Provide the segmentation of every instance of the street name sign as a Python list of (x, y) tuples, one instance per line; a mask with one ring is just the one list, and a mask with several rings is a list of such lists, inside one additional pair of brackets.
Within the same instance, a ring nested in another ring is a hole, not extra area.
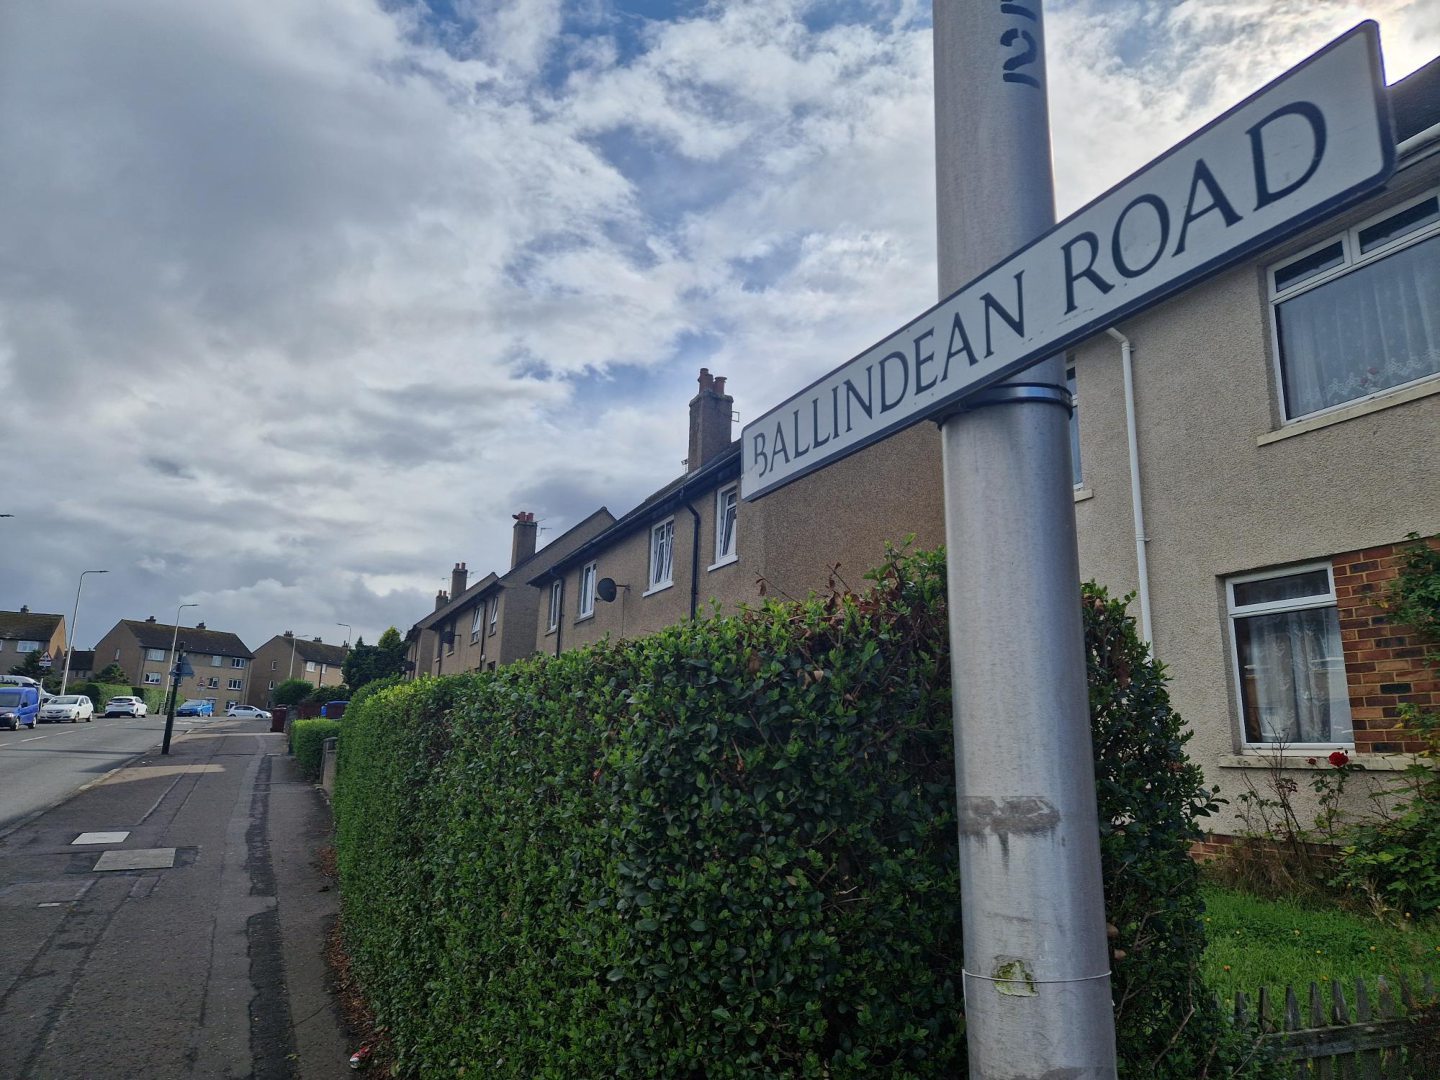
[(1380, 186), (1393, 172), (1395, 154), (1383, 79), (1377, 24), (1365, 21), (911, 322), (743, 428), (742, 497), (751, 500), (921, 420), (951, 410), (963, 398), (1008, 377), (1234, 263)]

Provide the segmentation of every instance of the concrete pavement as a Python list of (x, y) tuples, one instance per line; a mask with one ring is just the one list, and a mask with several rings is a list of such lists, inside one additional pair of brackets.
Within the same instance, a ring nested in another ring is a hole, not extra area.
[[(339, 900), (315, 865), (316, 852), (330, 840), (329, 810), (322, 795), (301, 777), (281, 735), (271, 734), (253, 720), (217, 721), (174, 739), (171, 756), (147, 755), (21, 825), (0, 840), (0, 1078), (187, 1077), (272, 1080), (348, 1076), (349, 1044), (327, 985), (322, 947)], [(73, 842), (86, 832), (127, 832), (122, 842), (78, 845)], [(106, 871), (102, 857), (157, 865)]]

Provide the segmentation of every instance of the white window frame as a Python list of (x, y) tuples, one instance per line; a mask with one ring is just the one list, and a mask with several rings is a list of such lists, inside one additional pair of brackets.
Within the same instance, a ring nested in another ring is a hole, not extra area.
[(274, 671), (278, 670), (278, 660), (272, 659), (270, 667), (270, 670)]
[(479, 642), (482, 635), (484, 623), (484, 616), (486, 604), (482, 600), (474, 609), (472, 613), (472, 622), (470, 632), (470, 639), (471, 645)]
[[(714, 560), (707, 570), (713, 570), (738, 561), (738, 511), (739, 505), (738, 482), (721, 488), (716, 492)], [(727, 551), (724, 545), (724, 527), (727, 514), (727, 502), (733, 505), (733, 517), (730, 535), (730, 545)]]
[(150, 662), (163, 662), (166, 658), (166, 650), (161, 649), (145, 648), (144, 660)]
[[(1359, 233), (1424, 201), (1440, 197), (1440, 188), (1435, 188), (1384, 209), (1337, 234), (1333, 234), (1267, 267), (1265, 276), (1269, 302), (1272, 368), (1282, 426), (1288, 426), (1400, 392), (1414, 386), (1440, 380), (1440, 371), (1306, 413), (1290, 416), (1286, 399), (1278, 310), (1283, 303), (1440, 234), (1440, 220), (1419, 226), (1367, 252), (1360, 251)], [(1278, 272), (1338, 242), (1341, 244), (1341, 263), (1276, 290), (1276, 276)]]
[(270, 680), (268, 683), (267, 689), (271, 691), (275, 689), (276, 684), (274, 680)]
[(245, 658), (235, 657), (231, 659), (231, 668), (242, 669), (246, 666), (247, 662)]
[[(1230, 649), (1231, 674), (1234, 680), (1235, 703), (1240, 745), (1246, 752), (1275, 752), (1282, 744), (1273, 742), (1249, 742), (1245, 730), (1244, 689), (1244, 673), (1241, 668), (1236, 621), (1241, 618), (1323, 608), (1338, 608), (1333, 565), (1330, 561), (1320, 561), (1225, 577), (1222, 582), (1224, 588)], [(1321, 570), (1327, 572), (1328, 590), (1323, 594), (1317, 593), (1308, 597), (1236, 606), (1233, 586), (1256, 581), (1303, 575)], [(1334, 749), (1338, 747), (1353, 747), (1353, 716), (1351, 740), (1338, 740), (1316, 743), (1283, 743), (1284, 748), (1297, 750)], [(1348, 668), (1345, 672), (1348, 692)]]
[(498, 595), (490, 600), (490, 610), (487, 633), (487, 636), (492, 636), (497, 632), (498, 624), (498, 610), (500, 602), (500, 598)]
[(163, 676), (161, 672), (145, 672), (142, 680), (145, 685), (161, 685)]
[(211, 667), (220, 667), (224, 666), (224, 657), (221, 655), (212, 655), (212, 660)]
[(207, 682), (206, 689), (219, 689), (218, 677), (207, 677)]
[(652, 526), (649, 532), (648, 557), (648, 586), (642, 596), (648, 596), (673, 586), (674, 536), (674, 517), (672, 516)]
[(230, 679), (228, 682), (227, 689), (234, 691), (240, 691), (244, 689), (243, 680), (237, 679)]
[(305, 669), (306, 673), (312, 673), (316, 671), (316, 662), (307, 660), (305, 663)]
[(596, 587), (598, 568), (598, 562), (592, 561), (583, 566), (580, 572), (576, 623), (593, 617), (595, 613)]
[(548, 603), (548, 610), (547, 633), (552, 633), (558, 630), (562, 615), (563, 603), (563, 579), (557, 577), (551, 584)]
[(39, 651), (43, 648), (43, 642), (30, 640), (18, 640), (16, 651), (21, 654), (26, 654)]

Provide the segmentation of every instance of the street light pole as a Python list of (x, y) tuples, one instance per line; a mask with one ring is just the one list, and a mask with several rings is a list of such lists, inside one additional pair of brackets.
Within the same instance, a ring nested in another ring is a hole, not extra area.
[(84, 570), (79, 577), (70, 630), (70, 639), (67, 643), (65, 666), (63, 671), (60, 695), (67, 693), (68, 679), (75, 642), (77, 638), (78, 609), (84, 576), (92, 573), (101, 574), (109, 572), (109, 570)]
[[(300, 635), (292, 633), (292, 649), (287, 680), (293, 680), (294, 676), (294, 664), (296, 652), (296, 648)], [(316, 635), (306, 635), (309, 637), (316, 637)]]
[[(170, 670), (172, 674), (172, 696), (178, 688), (178, 679), (173, 679), (173, 672), (176, 662), (176, 649), (177, 645), (180, 613), (183, 609), (198, 607), (198, 603), (189, 603), (178, 605), (172, 635), (172, 645), (170, 651)], [(174, 703), (172, 698), (172, 708)]]
[(347, 631), (347, 634), (344, 643), (344, 647), (348, 649), (348, 644), (352, 629), (351, 625), (341, 622), (337, 622), (336, 625), (344, 627)]

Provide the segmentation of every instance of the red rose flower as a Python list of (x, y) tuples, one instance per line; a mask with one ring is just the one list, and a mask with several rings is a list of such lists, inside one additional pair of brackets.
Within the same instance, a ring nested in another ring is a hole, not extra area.
[(1349, 763), (1349, 755), (1342, 750), (1338, 750), (1331, 753), (1328, 757), (1330, 764), (1337, 768), (1343, 767)]

